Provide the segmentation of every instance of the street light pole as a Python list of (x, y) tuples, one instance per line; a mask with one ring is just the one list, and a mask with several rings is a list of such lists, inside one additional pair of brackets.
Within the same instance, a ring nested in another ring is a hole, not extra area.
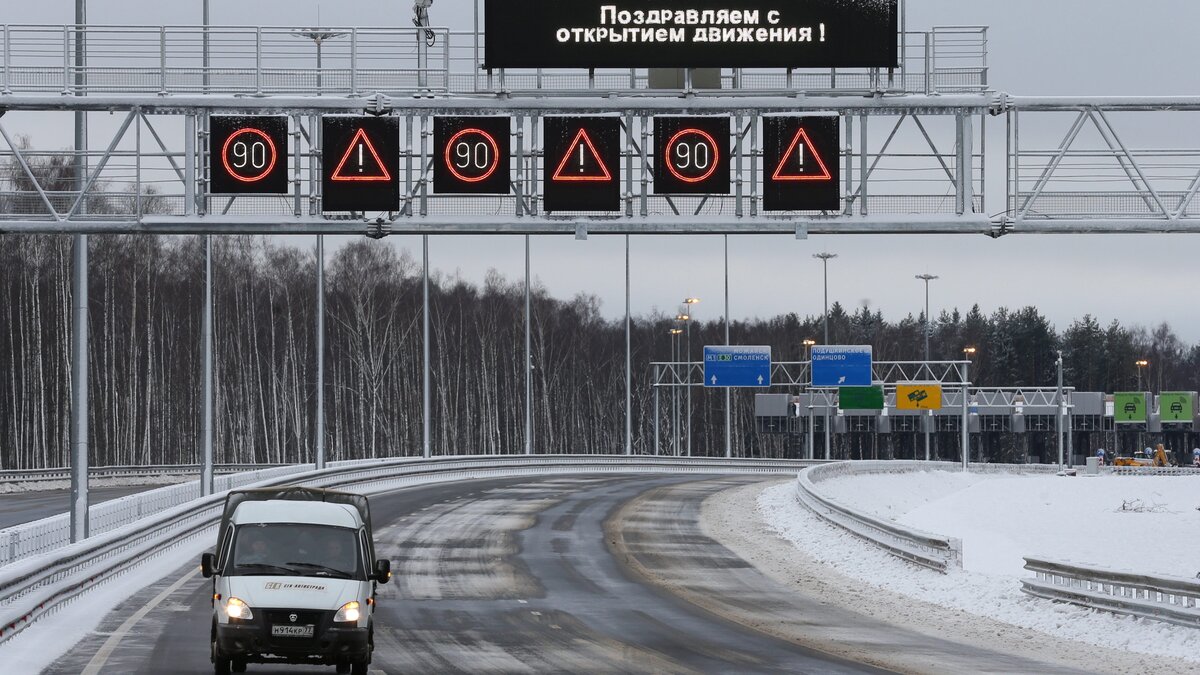
[(687, 437), (686, 448), (686, 456), (692, 456), (692, 444), (691, 421), (692, 414), (691, 395), (691, 385), (690, 374), (691, 370), (690, 349), (690, 328), (692, 321), (692, 306), (700, 302), (698, 298), (689, 297), (684, 299), (682, 304), (685, 311), (680, 315), (686, 323), (684, 370), (686, 389), (685, 415), (686, 423), (685, 429)]
[(1142, 391), (1142, 368), (1146, 367), (1149, 363), (1148, 360), (1142, 359), (1135, 362), (1135, 364), (1137, 367), (1137, 374), (1138, 380), (1137, 389), (1138, 393)]
[[(925, 281), (925, 308), (924, 317), (925, 361), (925, 369), (929, 371), (930, 353), (930, 321), (929, 298), (929, 282), (939, 278), (938, 276), (929, 274), (922, 274), (915, 277), (916, 279)], [(929, 461), (931, 457), (930, 424), (927, 418), (924, 426), (925, 454), (925, 460)], [(927, 417), (932, 418), (933, 410), (927, 411)]]
[(669, 332), (671, 336), (671, 358), (672, 392), (672, 439), (671, 448), (672, 456), (678, 456), (679, 452), (679, 408), (678, 383), (679, 379), (678, 362), (678, 337), (683, 331), (679, 328), (672, 328)]
[[(814, 254), (813, 257), (822, 261), (823, 267), (824, 308), (823, 313), (824, 344), (829, 345), (828, 316), (828, 278), (827, 269), (828, 261), (837, 257), (837, 254), (823, 252), (819, 254)], [(825, 424), (824, 434), (825, 446), (825, 460), (831, 459), (831, 446), (828, 395), (824, 395), (823, 408)]]
[(1057, 373), (1056, 404), (1057, 432), (1057, 440), (1058, 462), (1060, 471), (1064, 470), (1064, 427), (1063, 420), (1064, 416), (1063, 385), (1063, 362), (1061, 349), (1057, 353), (1056, 365)]
[[(813, 391), (810, 386), (808, 392), (809, 402), (807, 408), (807, 427), (808, 437), (806, 459), (815, 459), (815, 453), (814, 442), (815, 438), (813, 420), (813, 408), (814, 398)], [(809, 364), (809, 369), (811, 374), (811, 347), (817, 343), (813, 340), (809, 339), (805, 339), (802, 343), (805, 348), (805, 359)]]

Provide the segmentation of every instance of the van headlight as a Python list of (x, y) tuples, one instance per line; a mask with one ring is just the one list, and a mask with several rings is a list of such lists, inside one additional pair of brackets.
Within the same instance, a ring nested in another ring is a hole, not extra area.
[(225, 611), (228, 617), (232, 619), (247, 620), (253, 619), (253, 613), (246, 603), (238, 598), (231, 596), (228, 600), (225, 607)]
[(334, 617), (334, 622), (357, 622), (360, 617), (360, 603), (357, 601), (351, 601), (344, 604), (337, 612)]

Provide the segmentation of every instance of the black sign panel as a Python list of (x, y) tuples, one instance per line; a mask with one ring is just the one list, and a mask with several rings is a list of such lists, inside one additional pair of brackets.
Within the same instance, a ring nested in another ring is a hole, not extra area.
[(545, 211), (616, 211), (620, 209), (620, 120), (614, 117), (546, 117), (544, 121), (543, 188)]
[(723, 117), (655, 117), (654, 122), (655, 146), (654, 173), (654, 193), (659, 194), (728, 194), (730, 190), (730, 119)]
[(397, 211), (400, 202), (399, 169), (400, 135), (398, 118), (369, 116), (324, 116), (322, 120), (322, 167), (322, 211)]
[(212, 116), (210, 120), (210, 144), (211, 192), (217, 194), (283, 194), (288, 192), (288, 120), (286, 116)]
[(437, 117), (434, 121), (434, 194), (508, 194), (510, 190), (510, 155), (509, 144), (511, 129), (510, 117)]
[(623, 0), (487, 0), (485, 8), (485, 62), (487, 68), (778, 67), (806, 68), (825, 67), (897, 67), (898, 21), (897, 0), (664, 0), (657, 2)]
[(764, 117), (764, 168), (763, 209), (769, 211), (840, 210), (840, 119), (835, 116), (808, 116), (804, 117)]

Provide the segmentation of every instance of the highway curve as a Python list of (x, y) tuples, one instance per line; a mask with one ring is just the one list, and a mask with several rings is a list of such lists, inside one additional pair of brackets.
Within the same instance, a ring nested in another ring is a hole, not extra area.
[[(763, 478), (609, 476), (516, 478), (446, 484), (398, 491), (371, 498), (379, 554), (393, 560), (393, 583), (381, 588), (373, 672), (398, 673), (490, 672), (793, 672), (848, 673), (877, 672), (872, 667), (814, 650), (767, 627), (758, 630), (742, 617), (760, 602), (772, 624), (784, 607), (791, 622), (822, 624), (821, 605), (782, 597), (788, 592), (702, 533), (697, 522), (703, 496)], [(208, 657), (209, 585), (190, 565), (135, 596), (107, 616), (97, 631), (46, 671), (52, 673), (211, 673)], [(955, 665), (979, 671), (1001, 663), (1004, 670), (1044, 671), (1037, 663), (1006, 660), (1002, 654), (970, 650), (951, 642), (927, 644), (922, 647), (936, 661), (937, 651), (960, 655)], [(250, 665), (249, 672), (322, 672), (313, 668)], [(855, 615), (842, 611), (835, 618), (847, 627), (847, 643), (856, 644)], [(914, 638), (899, 627), (889, 649), (910, 647)], [(880, 625), (864, 618), (867, 632), (877, 644)]]

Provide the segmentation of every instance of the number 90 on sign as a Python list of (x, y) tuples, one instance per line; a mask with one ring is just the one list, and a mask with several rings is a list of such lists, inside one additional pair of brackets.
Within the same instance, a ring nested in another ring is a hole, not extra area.
[(286, 116), (213, 116), (210, 120), (211, 147), (215, 156), (210, 161), (213, 194), (283, 194), (288, 191), (287, 170), (287, 142), (288, 122)]
[(434, 139), (436, 151), (434, 166), (434, 194), (507, 194), (510, 190), (509, 161), (509, 141), (511, 130), (511, 122), (509, 117), (437, 117), (434, 121)]
[(656, 158), (654, 188), (655, 194), (726, 194), (730, 193), (729, 154), (730, 118), (704, 117), (658, 117), (654, 119)]

